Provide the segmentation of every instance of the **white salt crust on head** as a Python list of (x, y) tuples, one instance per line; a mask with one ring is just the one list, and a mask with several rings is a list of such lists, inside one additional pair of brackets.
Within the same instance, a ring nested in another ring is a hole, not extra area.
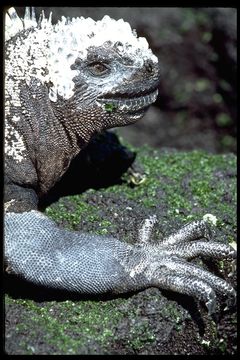
[[(117, 45), (117, 51), (127, 57), (134, 61), (132, 66), (140, 67), (147, 58), (156, 63), (159, 61), (149, 48), (146, 38), (140, 37), (138, 38), (135, 30), (132, 30), (129, 24), (122, 19), (115, 20), (106, 15), (102, 20), (96, 21), (90, 18), (79, 17), (70, 20), (63, 17), (56, 25), (52, 25), (51, 18), (47, 19), (43, 15), (41, 20), (37, 23), (34, 14), (30, 15), (29, 9), (26, 10), (24, 19), (20, 19), (12, 7), (6, 16), (6, 39), (9, 39), (24, 29), (34, 27), (34, 31), (30, 32), (27, 38), (23, 40), (17, 40), (14, 45), (9, 46), (8, 60), (6, 62), (6, 81), (10, 73), (18, 79), (25, 79), (28, 84), (32, 76), (38, 79), (43, 83), (51, 81), (53, 85), (50, 90), (49, 96), (52, 101), (57, 101), (57, 94), (61, 95), (64, 99), (69, 99), (73, 94), (74, 83), (71, 79), (78, 74), (78, 70), (71, 70), (70, 66), (73, 64), (76, 58), (86, 59), (89, 46), (101, 46), (108, 42)], [(7, 90), (11, 93), (17, 106), (18, 100), (18, 87), (12, 88), (11, 80)], [(47, 75), (42, 69), (48, 69)]]

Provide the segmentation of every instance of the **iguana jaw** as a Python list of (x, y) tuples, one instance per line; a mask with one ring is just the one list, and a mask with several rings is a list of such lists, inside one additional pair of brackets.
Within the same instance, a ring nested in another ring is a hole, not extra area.
[(105, 110), (109, 112), (116, 111), (132, 113), (133, 114), (140, 111), (141, 112), (147, 108), (153, 103), (155, 102), (158, 94), (158, 90), (156, 88), (155, 90), (149, 93), (144, 94), (133, 97), (132, 95), (128, 97), (127, 94), (123, 97), (114, 95), (112, 98), (108, 96), (106, 98), (102, 97), (97, 99), (97, 104), (103, 108)]

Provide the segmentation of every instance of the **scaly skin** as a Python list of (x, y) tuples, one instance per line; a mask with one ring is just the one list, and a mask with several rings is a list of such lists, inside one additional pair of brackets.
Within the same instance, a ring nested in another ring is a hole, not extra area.
[(92, 19), (63, 20), (54, 27), (45, 17), (37, 23), (27, 10), (24, 22), (20, 20), (14, 10), (10, 8), (7, 24), (5, 97), (6, 101), (5, 156), (6, 171), (5, 194), (5, 252), (7, 271), (44, 286), (86, 293), (100, 293), (107, 292), (120, 293), (155, 286), (188, 294), (204, 301), (210, 313), (214, 311), (216, 291), (234, 298), (235, 290), (222, 279), (188, 262), (190, 258), (200, 255), (218, 258), (233, 258), (237, 255), (230, 246), (220, 243), (194, 240), (209, 237), (208, 224), (204, 221), (198, 221), (186, 226), (156, 245), (150, 245), (148, 241), (156, 218), (150, 217), (139, 231), (139, 244), (132, 246), (113, 238), (107, 238), (60, 229), (54, 222), (38, 211), (38, 200), (48, 192), (66, 171), (71, 161), (89, 142), (94, 135), (108, 128), (130, 124), (143, 116), (149, 106), (156, 100), (159, 77), (158, 62), (144, 39), (138, 38), (122, 20), (115, 21), (107, 17), (96, 23)]

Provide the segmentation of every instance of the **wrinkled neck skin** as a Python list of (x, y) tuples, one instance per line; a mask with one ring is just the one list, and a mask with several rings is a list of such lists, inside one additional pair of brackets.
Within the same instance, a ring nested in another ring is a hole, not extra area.
[(53, 103), (52, 107), (56, 118), (63, 126), (67, 136), (70, 141), (71, 147), (76, 148), (77, 146), (79, 151), (88, 144), (92, 137), (106, 129), (128, 125), (136, 121), (145, 114), (146, 110), (142, 111), (141, 116), (140, 115), (130, 118), (127, 113), (115, 110), (106, 111), (93, 102), (89, 103), (85, 108), (84, 105), (75, 101), (68, 101), (68, 103)]
[(103, 129), (101, 118), (101, 114), (98, 114), (96, 107), (91, 106), (84, 108), (76, 108), (76, 104), (74, 102), (66, 101), (58, 103), (53, 103), (52, 105), (53, 111), (57, 119), (61, 123), (68, 138), (72, 147), (74, 148), (79, 147), (79, 151), (88, 143), (95, 134), (102, 131)]

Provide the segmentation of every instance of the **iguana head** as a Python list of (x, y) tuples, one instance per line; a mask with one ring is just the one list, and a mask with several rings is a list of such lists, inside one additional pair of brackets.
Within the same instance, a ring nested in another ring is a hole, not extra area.
[[(138, 38), (135, 32), (131, 28), (129, 24), (121, 19), (117, 21), (112, 19), (107, 15), (102, 20), (96, 22), (89, 18), (85, 19), (81, 18), (74, 19), (70, 22), (63, 20), (55, 26), (56, 36), (54, 40), (54, 46), (56, 50), (54, 57), (59, 65), (59, 73), (61, 78), (51, 82), (59, 84), (50, 90), (50, 96), (54, 102), (56, 94), (68, 99), (78, 109), (91, 109), (91, 113), (102, 123), (103, 127), (108, 127), (124, 125), (133, 122), (142, 117), (146, 110), (156, 99), (158, 93), (157, 89), (159, 78), (158, 60), (151, 51), (145, 38)], [(61, 59), (65, 57), (64, 66)], [(68, 30), (63, 27), (64, 22)]]
[[(26, 65), (26, 82), (32, 77), (40, 79), (42, 84), (46, 84), (49, 92), (49, 98), (53, 105), (70, 109), (77, 114), (88, 113), (88, 118), (98, 122), (99, 128), (105, 128), (126, 125), (142, 117), (146, 110), (156, 99), (158, 93), (157, 89), (159, 78), (158, 59), (151, 51), (145, 38), (139, 37), (126, 21), (112, 19), (108, 16), (104, 16), (102, 20), (96, 21), (90, 18), (79, 18), (67, 19), (63, 17), (56, 25), (52, 25), (51, 19), (47, 19), (43, 16), (41, 20), (34, 25), (34, 21), (28, 14), (23, 21), (23, 26), (28, 33), (24, 41), (25, 47), (28, 51), (28, 55), (33, 59), (32, 66)], [(19, 48), (19, 56), (21, 57), (24, 50), (22, 44)]]

